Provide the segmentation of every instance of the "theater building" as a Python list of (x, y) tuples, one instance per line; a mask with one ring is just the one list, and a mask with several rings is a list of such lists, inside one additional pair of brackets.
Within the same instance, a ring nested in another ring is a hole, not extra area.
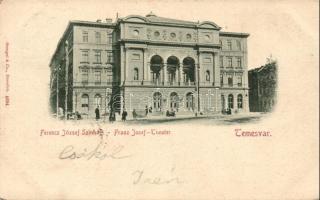
[[(143, 113), (146, 107), (152, 108), (152, 115), (161, 115), (168, 110), (175, 111), (177, 115), (198, 113), (209, 114), (219, 113), (228, 107), (234, 112), (248, 112), (249, 108), (248, 95), (247, 46), (247, 39), (249, 35), (245, 33), (223, 32), (218, 25), (211, 21), (197, 22), (186, 21), (159, 17), (151, 13), (145, 16), (132, 15), (117, 19), (114, 23), (110, 20), (93, 22), (71, 21), (59, 42), (50, 64), (51, 72), (51, 103), (52, 111), (55, 112), (55, 107), (67, 108), (68, 112), (79, 112), (90, 117), (94, 115), (94, 109), (98, 106), (102, 113), (109, 113), (111, 109), (121, 112), (125, 108), (130, 114), (133, 109)], [(66, 68), (70, 73), (65, 74)]]

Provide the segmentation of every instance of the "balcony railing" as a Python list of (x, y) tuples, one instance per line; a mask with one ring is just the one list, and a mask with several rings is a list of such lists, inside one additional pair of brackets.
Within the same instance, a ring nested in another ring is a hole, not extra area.
[(73, 82), (74, 86), (107, 86), (105, 85), (109, 86), (113, 85), (113, 82), (111, 81), (100, 81), (102, 82), (94, 81), (82, 81), (78, 82)]
[(168, 82), (158, 81), (125, 81), (125, 85), (142, 85), (159, 86), (195, 86), (195, 82), (172, 82), (166, 81)]

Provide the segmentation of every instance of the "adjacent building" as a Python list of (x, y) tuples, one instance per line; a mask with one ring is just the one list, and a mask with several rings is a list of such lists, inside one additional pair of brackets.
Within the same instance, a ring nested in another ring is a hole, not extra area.
[(247, 41), (248, 33), (223, 32), (217, 24), (209, 21), (195, 22), (158, 17), (152, 13), (145, 16), (131, 15), (120, 19), (93, 22), (71, 21), (59, 42), (56, 50), (50, 62), (51, 76), (51, 107), (54, 114), (59, 106), (70, 112), (78, 112), (90, 117), (94, 115), (95, 108), (99, 107), (101, 114), (108, 113), (112, 110), (119, 112), (126, 109), (130, 114), (132, 110), (143, 113), (146, 107), (151, 110), (153, 115), (160, 115), (167, 111), (174, 111), (178, 114), (190, 114), (195, 112), (213, 114), (229, 108), (235, 112), (249, 112), (247, 57)]
[(269, 112), (273, 110), (276, 103), (277, 97), (277, 65), (275, 61), (271, 61), (271, 62), (265, 65), (258, 68), (253, 69), (249, 71), (249, 96), (250, 102), (249, 106), (251, 112)]

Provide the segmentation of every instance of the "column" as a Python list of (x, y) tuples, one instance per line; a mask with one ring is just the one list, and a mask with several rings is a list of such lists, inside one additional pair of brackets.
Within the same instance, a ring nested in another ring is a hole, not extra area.
[(164, 75), (164, 85), (167, 85), (167, 73), (168, 75), (167, 70), (167, 63), (164, 63), (163, 71)]
[(177, 64), (175, 74), (175, 83), (179, 82), (178, 81), (179, 72), (178, 69), (179, 66)]
[(146, 49), (143, 49), (143, 83), (148, 80), (148, 73), (147, 60)]
[(183, 85), (183, 64), (180, 64), (179, 68), (179, 72), (180, 74), (179, 79), (180, 85)]
[(125, 66), (124, 64), (125, 70), (125, 81), (129, 80), (128, 78), (129, 72), (128, 74), (129, 63), (128, 58), (129, 58), (128, 54), (129, 56), (129, 49), (127, 48), (123, 49), (126, 51), (124, 51), (125, 61)]

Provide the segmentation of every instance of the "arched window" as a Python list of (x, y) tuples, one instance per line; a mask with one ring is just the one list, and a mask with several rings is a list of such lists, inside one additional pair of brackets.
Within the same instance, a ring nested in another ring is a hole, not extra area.
[(155, 94), (154, 92), (153, 99), (153, 107), (155, 111), (161, 111), (162, 107), (162, 97), (161, 93), (157, 92)]
[(189, 111), (193, 110), (194, 108), (194, 98), (192, 93), (190, 91), (186, 96), (186, 106)]
[(239, 94), (237, 97), (237, 103), (238, 109), (242, 109), (243, 107), (243, 98), (242, 94)]
[(95, 108), (102, 106), (101, 105), (101, 95), (100, 94), (96, 94), (94, 97)]
[(230, 94), (228, 96), (228, 108), (232, 108), (233, 110), (233, 96), (234, 95)]
[(208, 69), (206, 72), (206, 81), (210, 81), (210, 71)]
[(138, 68), (134, 68), (134, 80), (139, 80), (139, 72)]
[(89, 96), (87, 94), (83, 94), (81, 97), (81, 106), (83, 110), (83, 112), (88, 112), (89, 106)]

